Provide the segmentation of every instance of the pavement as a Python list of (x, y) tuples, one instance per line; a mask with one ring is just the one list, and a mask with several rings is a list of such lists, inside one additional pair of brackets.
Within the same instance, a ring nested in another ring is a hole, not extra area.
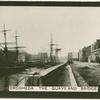
[(73, 73), (70, 65), (66, 66), (66, 67), (68, 70), (70, 83), (72, 87), (77, 87), (78, 86), (74, 75)]
[(74, 66), (73, 64), (74, 68), (74, 70), (81, 75), (82, 78), (87, 82), (89, 86), (99, 86), (100, 84), (100, 65), (97, 63), (91, 63), (89, 64), (85, 62), (74, 62)]
[(92, 68), (95, 67), (99, 66), (99, 63), (92, 63), (84, 62), (74, 61), (74, 66), (76, 63), (77, 67), (82, 67), (87, 66)]

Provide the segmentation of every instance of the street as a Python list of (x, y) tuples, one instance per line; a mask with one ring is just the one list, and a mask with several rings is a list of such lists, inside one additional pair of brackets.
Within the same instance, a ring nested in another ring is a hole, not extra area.
[(82, 78), (87, 82), (89, 86), (96, 86), (100, 85), (100, 65), (97, 63), (91, 63), (89, 64), (85, 62), (86, 63), (82, 62), (74, 62), (74, 66), (73, 64), (74, 68), (73, 67), (74, 71), (80, 75), (81, 75)]

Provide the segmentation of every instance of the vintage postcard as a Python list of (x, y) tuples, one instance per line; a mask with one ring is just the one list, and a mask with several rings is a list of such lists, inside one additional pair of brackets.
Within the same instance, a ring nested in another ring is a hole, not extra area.
[(100, 98), (100, 88), (99, 90), (100, 82), (100, 7), (100, 3), (95, 3), (69, 2), (1, 2), (0, 5), (0, 97), (27, 98)]

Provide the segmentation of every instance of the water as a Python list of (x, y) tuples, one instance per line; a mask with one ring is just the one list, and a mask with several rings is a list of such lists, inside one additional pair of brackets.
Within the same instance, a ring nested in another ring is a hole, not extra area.
[[(25, 69), (27, 70), (16, 74), (9, 75), (8, 78), (4, 76), (1, 78), (0, 79), (0, 89), (1, 91), (4, 90), (5, 86), (5, 84), (8, 80), (8, 85), (11, 86), (17, 86), (21, 87), (25, 86), (29, 77), (34, 79), (34, 80), (38, 80), (38, 74), (34, 76), (37, 76), (37, 78), (32, 76), (36, 73), (40, 73), (41, 71), (44, 72), (42, 71), (46, 69), (42, 69), (34, 67), (35, 68)], [(68, 71), (68, 70), (65, 66), (65, 69), (61, 71), (60, 72), (56, 78), (56, 82), (55, 80), (53, 84), (55, 86), (70, 86), (70, 81)], [(37, 83), (36, 81), (34, 84)], [(41, 84), (42, 86), (43, 81)], [(51, 79), (52, 81), (52, 76)], [(33, 80), (31, 81), (33, 82)]]
[(0, 91), (6, 90), (5, 89), (5, 87), (6, 85), (11, 86), (19, 86), (17, 85), (21, 86), (25, 86), (25, 84), (26, 80), (25, 80), (28, 74), (30, 76), (37, 72), (38, 73), (41, 69), (35, 67), (33, 68), (25, 69), (27, 70), (19, 73), (6, 76), (4, 74), (1, 78), (0, 76)]

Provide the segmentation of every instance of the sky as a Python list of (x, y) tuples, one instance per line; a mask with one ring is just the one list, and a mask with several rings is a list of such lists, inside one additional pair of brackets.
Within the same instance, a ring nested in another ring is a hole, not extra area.
[[(26, 7), (25, 6), (21, 7), (17, 6), (17, 7), (12, 6), (6, 7), (8, 6), (1, 6), (0, 9), (0, 31), (4, 30), (3, 29), (3, 24), (7, 25), (6, 26), (6, 29), (11, 29), (11, 31), (7, 32), (7, 37), (8, 41), (15, 41), (14, 38), (15, 32), (16, 30), (19, 36), (20, 34), (19, 41), (19, 45), (26, 46), (25, 50), (30, 53), (35, 54), (42, 51), (49, 51), (50, 49), (49, 45), (50, 41), (50, 35), (52, 32), (53, 38), (53, 42), (58, 44), (58, 48), (59, 47), (62, 49), (60, 53), (62, 56), (66, 56), (68, 52), (78, 52), (78, 50), (84, 48), (82, 47), (87, 46), (91, 44), (97, 40), (95, 39), (100, 39), (100, 7), (37, 7), (39, 6), (31, 7), (30, 6)], [(4, 41), (3, 40), (3, 33), (0, 33), (0, 42)]]

